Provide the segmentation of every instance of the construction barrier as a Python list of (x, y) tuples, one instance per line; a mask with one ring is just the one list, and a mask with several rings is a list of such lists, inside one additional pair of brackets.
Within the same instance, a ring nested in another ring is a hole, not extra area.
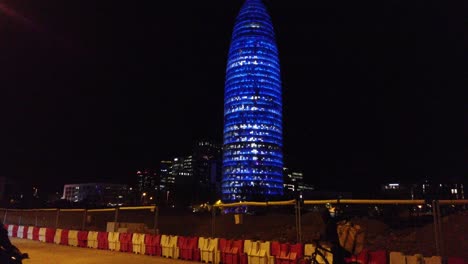
[[(235, 240), (216, 237), (215, 228), (211, 229), (213, 236), (197, 237), (170, 235), (155, 235), (158, 220), (157, 207), (153, 206), (135, 208), (129, 207), (83, 210), (85, 209), (60, 209), (16, 210), (8, 216), (5, 210), (3, 219), (12, 219), (18, 222), (26, 223), (30, 213), (34, 215), (35, 221), (41, 225), (21, 225), (5, 222), (9, 235), (13, 237), (26, 238), (43, 242), (86, 247), (134, 253), (215, 263), (254, 263), (283, 264), (300, 263), (301, 259), (310, 258), (312, 253), (315, 249), (312, 243), (301, 244), (301, 211), (305, 206), (326, 205), (375, 205), (426, 206), (426, 200), (371, 200), (341, 199), (337, 200), (312, 200), (298, 201), (294, 200), (273, 202), (242, 202), (230, 204), (217, 203), (212, 207), (221, 209), (226, 208), (265, 207), (294, 207), (296, 212), (296, 229), (298, 235), (294, 244), (275, 243), (269, 241), (237, 240), (235, 247)], [(120, 223), (119, 220), (130, 219), (132, 212), (137, 212), (147, 223), (152, 224), (154, 233), (136, 232), (125, 232), (131, 228), (115, 225), (110, 228), (117, 231), (88, 231), (75, 229), (53, 228), (65, 219), (65, 214), (70, 213), (83, 214), (81, 227), (104, 226), (109, 229), (109, 223)], [(384, 263), (384, 255), (390, 264), (404, 263), (409, 264), (438, 264), (444, 259), (439, 256), (406, 255), (400, 252), (366, 251), (365, 246), (348, 261), (377, 264)], [(433, 202), (434, 231), (438, 252), (444, 249), (442, 233), (440, 229), (440, 205), (458, 206), (467, 204), (468, 200), (441, 200)], [(328, 262), (332, 262), (332, 256), (325, 251), (322, 253)], [(245, 217), (243, 221), (249, 218), (255, 219), (255, 216), (246, 215), (241, 212), (236, 214)], [(55, 221), (47, 220), (45, 215), (54, 216)], [(461, 259), (455, 258), (450, 258), (451, 263), (456, 263)], [(213, 213), (213, 228), (217, 213)], [(44, 226), (43, 223), (52, 223), (52, 227)], [(143, 210), (151, 214), (144, 215)]]

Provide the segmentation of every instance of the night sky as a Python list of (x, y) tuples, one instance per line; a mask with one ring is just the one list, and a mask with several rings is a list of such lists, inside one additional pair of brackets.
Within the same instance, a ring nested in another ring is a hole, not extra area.
[[(131, 183), (136, 169), (157, 166), (160, 160), (188, 154), (195, 140), (206, 138), (222, 142), (224, 76), (230, 39), (235, 18), (243, 0), (174, 1), (46, 0), (1, 0), (0, 5), (0, 70), (1, 86), (0, 175), (48, 190), (62, 190), (64, 183), (98, 181)], [(467, 100), (466, 91), (467, 67), (465, 9), (449, 1), (307, 1), (267, 0), (267, 4), (276, 31), (282, 74), (284, 102), (284, 153), (286, 166), (303, 171), (307, 181), (323, 188), (363, 191), (379, 182), (400, 180), (405, 181), (467, 179)]]

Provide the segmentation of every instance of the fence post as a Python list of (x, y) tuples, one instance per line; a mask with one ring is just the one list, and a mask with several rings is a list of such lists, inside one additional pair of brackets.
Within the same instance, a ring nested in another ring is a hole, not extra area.
[(438, 224), (439, 226), (439, 220), (437, 206), (438, 208), (438, 201), (433, 199), (432, 204), (433, 221), (434, 231), (435, 246), (436, 248), (436, 254), (440, 256), (441, 252), (440, 249), (439, 238), (440, 240), (439, 233), (439, 229)]
[(157, 206), (155, 206), (154, 222), (153, 225), (154, 233), (152, 234), (156, 235), (159, 234), (158, 227), (158, 221), (159, 207)]
[(216, 213), (215, 208), (216, 207), (212, 206), (212, 224), (211, 233), (211, 237), (214, 237), (215, 233), (215, 219)]
[(118, 231), (116, 230), (118, 223), (118, 219), (119, 207), (117, 207), (115, 208), (114, 223), (115, 223), (114, 226), (113, 232), (114, 232)]
[(39, 226), (38, 225), (38, 212), (36, 209), (35, 214), (35, 227)]
[(84, 231), (86, 226), (87, 210), (88, 209), (84, 209), (83, 219), (82, 223), (82, 227), (81, 230)]
[(24, 211), (20, 210), (19, 212), (21, 213), (19, 215), (18, 226), (22, 225), (21, 224), (22, 216), (22, 212)]
[(6, 208), (5, 211), (3, 222), (3, 224), (6, 224), (7, 216), (8, 208)]
[(295, 218), (296, 235), (296, 241), (299, 242), (299, 233), (298, 216), (298, 201), (296, 198), (294, 206)]
[(60, 210), (61, 209), (57, 208), (56, 217), (55, 225), (55, 229), (59, 228), (58, 227), (59, 219)]
[(438, 222), (438, 227), (437, 225), (438, 230), (439, 238), (440, 256), (444, 256), (444, 242), (442, 228), (441, 214), (440, 209), (440, 204), (438, 200), (437, 202), (437, 206), (436, 206)]
[(301, 199), (299, 199), (298, 204), (298, 219), (299, 235), (299, 243), (302, 243), (302, 231), (301, 214)]

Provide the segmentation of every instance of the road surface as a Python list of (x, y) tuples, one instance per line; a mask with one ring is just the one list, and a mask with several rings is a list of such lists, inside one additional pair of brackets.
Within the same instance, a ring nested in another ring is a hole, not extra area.
[(102, 250), (86, 248), (82, 248), (45, 243), (26, 239), (11, 238), (12, 243), (18, 247), (21, 251), (29, 254), (30, 258), (23, 261), (23, 264), (156, 264), (188, 264), (192, 262), (180, 260), (175, 260), (159, 257), (140, 255), (129, 253), (117, 252), (106, 250)]

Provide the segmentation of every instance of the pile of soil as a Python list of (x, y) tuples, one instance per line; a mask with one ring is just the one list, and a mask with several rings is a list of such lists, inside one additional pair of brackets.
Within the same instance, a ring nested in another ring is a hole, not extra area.
[[(161, 213), (157, 220), (159, 234), (171, 234), (184, 236), (221, 237), (229, 239), (245, 239), (271, 241), (276, 240), (282, 242), (296, 243), (298, 239), (296, 229), (296, 219), (293, 211), (268, 210), (264, 212), (252, 215), (248, 214), (242, 215), (242, 224), (236, 224), (234, 214), (217, 214), (214, 219), (211, 213), (196, 214), (184, 212)], [(427, 257), (437, 255), (435, 244), (434, 227), (432, 223), (432, 216), (428, 215), (423, 218), (411, 218), (411, 216), (395, 214), (379, 218), (357, 217), (350, 220), (354, 223), (359, 224), (366, 232), (366, 248), (373, 250), (399, 251), (409, 255), (422, 254)], [(463, 211), (441, 218), (441, 225), (443, 236), (443, 256), (464, 257), (468, 262), (468, 211)], [(320, 214), (316, 212), (308, 212), (303, 214), (301, 218), (302, 238), (302, 243), (311, 243), (324, 230), (325, 225)], [(148, 226), (152, 226), (153, 217), (150, 216)]]
[[(434, 225), (431, 223), (421, 227), (415, 228), (407, 228), (400, 230), (396, 230), (388, 229), (383, 232), (374, 233), (370, 231), (367, 240), (367, 248), (372, 250), (381, 249), (385, 249), (391, 251), (399, 251), (408, 254), (422, 254), (427, 257), (437, 255), (436, 251), (434, 229)], [(441, 219), (442, 237), (442, 249), (445, 256), (461, 257), (468, 261), (468, 212), (462, 212), (460, 213), (444, 217)]]
[[(422, 254), (426, 257), (437, 255), (435, 244), (434, 227), (431, 222), (422, 225), (418, 227), (405, 227), (393, 228), (382, 221), (365, 217), (351, 219), (352, 222), (360, 225), (366, 231), (366, 248), (373, 250), (399, 251), (409, 255), (418, 254)], [(261, 240), (277, 240), (283, 242), (295, 243), (297, 241), (294, 217), (285, 217), (280, 215), (254, 216), (244, 218), (243, 224), (239, 225), (235, 225), (232, 214), (231, 216), (217, 217), (216, 231), (215, 233), (217, 237)], [(460, 212), (443, 218), (442, 217), (441, 224), (443, 240), (442, 240), (444, 256), (461, 257), (468, 261), (468, 212)], [(318, 234), (323, 231), (325, 225), (318, 213), (311, 212), (302, 215), (302, 243), (309, 243), (318, 237)], [(203, 232), (196, 232), (200, 235), (206, 235), (207, 229), (203, 227)]]

